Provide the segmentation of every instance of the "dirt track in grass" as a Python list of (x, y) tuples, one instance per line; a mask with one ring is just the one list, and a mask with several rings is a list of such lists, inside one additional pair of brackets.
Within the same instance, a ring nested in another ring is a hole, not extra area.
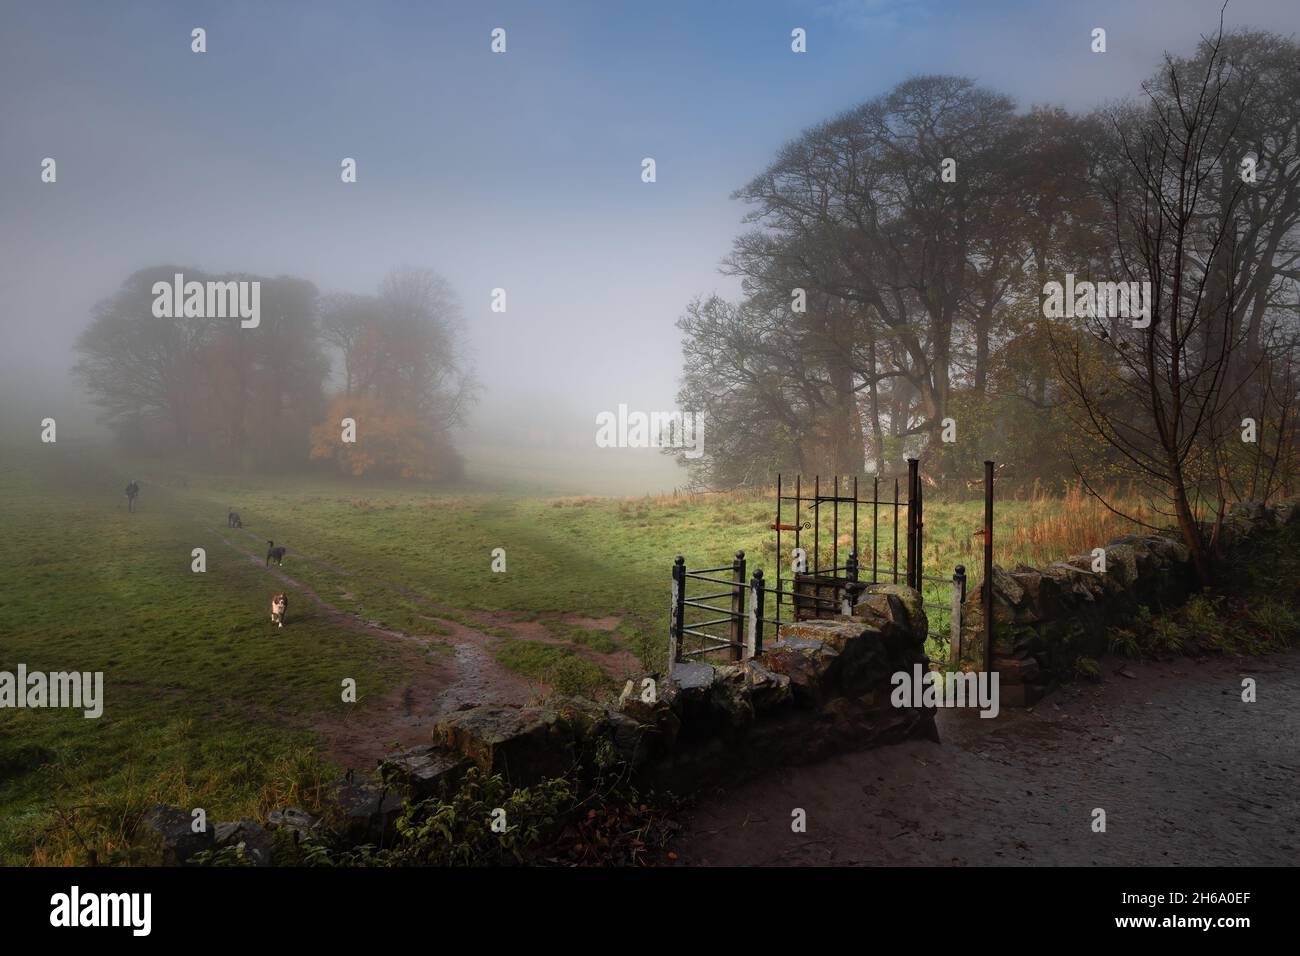
[[(311, 727), (324, 737), (327, 755), (345, 767), (370, 770), (382, 756), (397, 749), (428, 743), (433, 725), (448, 714), (480, 704), (525, 704), (549, 692), (548, 685), (524, 677), (499, 664), (491, 651), (503, 638), (487, 631), (507, 630), (512, 637), (565, 646), (614, 678), (637, 667), (637, 657), (622, 649), (605, 655), (585, 646), (569, 644), (550, 635), (539, 621), (520, 620), (510, 613), (475, 615), (454, 611), (426, 596), (378, 577), (357, 575), (431, 611), (425, 617), (434, 633), (415, 634), (393, 629), (335, 606), (309, 585), (287, 572), (282, 564), (266, 566), (265, 556), (249, 549), (235, 532), (259, 543), (263, 540), (249, 530), (207, 528), (223, 543), (266, 571), (292, 593), (286, 627), (292, 627), (295, 605), (305, 597), (332, 625), (380, 637), (391, 643), (405, 676), (399, 685), (377, 700), (368, 700), (363, 693), (345, 718), (316, 718)], [(284, 560), (317, 564), (342, 577), (355, 576), (349, 570), (291, 549)], [(612, 630), (620, 621), (616, 617), (582, 622), (597, 630)], [(468, 617), (479, 626), (462, 623)]]
[[(1007, 710), (997, 719), (982, 719), (969, 712), (940, 712), (941, 744), (918, 742), (848, 754), (809, 767), (777, 768), (746, 784), (700, 795), (675, 848), (681, 863), (702, 865), (1295, 865), (1300, 852), (1300, 651), (1260, 658), (1140, 664), (1107, 659), (1102, 684), (1071, 684), (1046, 697), (1032, 710)], [(1243, 677), (1256, 678), (1258, 701), (1248, 704), (1241, 701)], [(791, 810), (807, 810), (807, 833), (791, 833)], [(1092, 832), (1092, 810), (1106, 810), (1106, 833)]]

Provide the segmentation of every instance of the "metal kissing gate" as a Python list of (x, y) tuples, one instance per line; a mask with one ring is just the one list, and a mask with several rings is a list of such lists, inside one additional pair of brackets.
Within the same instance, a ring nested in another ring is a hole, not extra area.
[[(918, 459), (908, 459), (906, 498), (900, 498), (899, 478), (894, 478), (892, 494), (881, 500), (881, 478), (871, 477), (871, 498), (861, 497), (859, 477), (843, 483), (837, 475), (825, 489), (819, 475), (813, 479), (811, 496), (801, 477), (795, 476), (792, 495), (780, 474), (777, 478), (775, 519), (769, 527), (776, 533), (777, 570), (774, 583), (767, 582), (760, 567), (747, 578), (746, 554), (739, 550), (728, 565), (689, 570), (683, 556), (676, 556), (672, 571), (669, 661), (673, 663), (720, 652), (737, 661), (762, 653), (765, 626), (851, 613), (854, 602), (868, 584), (881, 582), (902, 583), (922, 593), (924, 606), (944, 613), (949, 619), (946, 630), (930, 629), (930, 636), (948, 641), (951, 665), (959, 661), (963, 604), (966, 597), (966, 568), (957, 564), (950, 578), (924, 572), (924, 502)], [(993, 523), (993, 461), (984, 462), (984, 582), (991, 580)], [(981, 594), (985, 621), (985, 668), (991, 666), (991, 642), (986, 638), (991, 615), (991, 593), (986, 583)], [(793, 535), (789, 576), (783, 576), (782, 534)], [(886, 543), (893, 542), (887, 553), (881, 548), (881, 509), (886, 510)], [(900, 573), (900, 514), (902, 510), (905, 561)], [(706, 585), (709, 593), (689, 593), (690, 585)], [(829, 549), (823, 544), (822, 529), (829, 523)], [(768, 618), (767, 597), (773, 597), (773, 617)], [(862, 535), (862, 520), (870, 520), (869, 533)], [(859, 544), (870, 544), (869, 563)], [(841, 535), (841, 507), (848, 526)], [(783, 622), (782, 609), (789, 608), (789, 615)], [(829, 522), (823, 520), (823, 510), (829, 510)], [(848, 545), (841, 563), (841, 545)], [(944, 588), (952, 589), (942, 601)]]

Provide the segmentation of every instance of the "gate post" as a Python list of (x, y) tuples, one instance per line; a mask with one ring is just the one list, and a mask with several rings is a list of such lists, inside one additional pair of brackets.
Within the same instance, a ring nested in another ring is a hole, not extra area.
[(892, 567), (892, 583), (897, 584), (898, 556), (898, 548), (899, 492), (899, 485), (897, 476), (894, 477), (893, 526)]
[(762, 569), (756, 569), (750, 582), (749, 597), (748, 630), (747, 650), (749, 658), (756, 657), (762, 653), (765, 597), (765, 589)]
[(820, 492), (820, 475), (814, 475), (814, 535), (813, 576), (820, 576), (820, 564), (819, 541), (821, 496)]
[(781, 599), (779, 593), (782, 589), (782, 567), (781, 524), (782, 474), (778, 472), (776, 487), (776, 516), (775, 520), (776, 548), (775, 554), (776, 558), (777, 575), (776, 588), (778, 592), (775, 617), (779, 620), (781, 607)]
[[(845, 570), (846, 582), (850, 584), (857, 584), (860, 572), (856, 550), (849, 552), (846, 562)], [(852, 615), (853, 599), (856, 594), (856, 589), (845, 587), (842, 592), (840, 613), (844, 616)]]
[(993, 608), (993, 497), (994, 463), (991, 459), (984, 462), (985, 472), (984, 562), (984, 577), (982, 597), (985, 635), (985, 671), (991, 674), (992, 668), (994, 635)]
[(924, 541), (924, 518), (923, 514), (924, 504), (924, 498), (923, 485), (919, 477), (919, 471), (915, 482), (916, 500), (916, 515), (915, 522), (916, 552), (915, 586), (916, 591), (922, 591), (923, 568), (925, 564)]
[(731, 597), (731, 605), (732, 619), (730, 623), (731, 657), (734, 661), (742, 661), (744, 647), (746, 566), (745, 551), (738, 550), (733, 561), (733, 578), (734, 586)]
[(908, 502), (905, 534), (907, 543), (906, 574), (906, 583), (908, 587), (916, 588), (917, 557), (916, 552), (917, 507), (918, 459), (910, 457), (907, 461), (908, 467)]
[(677, 555), (672, 570), (671, 604), (670, 617), (670, 636), (668, 660), (668, 669), (670, 678), (675, 664), (681, 660), (682, 644), (684, 636), (685, 588), (685, 561), (683, 556)]
[(966, 579), (964, 566), (957, 564), (953, 576), (950, 648), (950, 664), (955, 667), (959, 664), (960, 658), (962, 613), (966, 590)]
[[(873, 479), (873, 504), (872, 517), (873, 521), (872, 536), (873, 557), (872, 562), (872, 584), (877, 583), (878, 577), (878, 535), (879, 479), (878, 473)], [(879, 469), (879, 463), (876, 468)]]

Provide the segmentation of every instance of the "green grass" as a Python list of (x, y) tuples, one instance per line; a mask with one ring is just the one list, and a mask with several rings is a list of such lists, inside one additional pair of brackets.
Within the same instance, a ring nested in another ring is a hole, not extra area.
[[(150, 801), (205, 807), (211, 820), (257, 814), (289, 796), (310, 803), (315, 784), (333, 769), (319, 765), (320, 723), (346, 714), (338, 689), (344, 676), (357, 679), (363, 701), (396, 685), (404, 668), (391, 642), (331, 619), (305, 596), (290, 599), (291, 627), (272, 633), (265, 604), (274, 585), (263, 569), (221, 542), (214, 529), (260, 557), (269, 538), (290, 549), (283, 570), (344, 611), (413, 635), (445, 633), (435, 618), (485, 627), (475, 616), (510, 611), (516, 620), (540, 620), (558, 644), (519, 639), (496, 617), (494, 654), (504, 666), (563, 693), (596, 694), (611, 681), (589, 657), (624, 649), (653, 669), (664, 664), (671, 564), (680, 552), (694, 568), (727, 564), (739, 548), (774, 581), (776, 561), (771, 493), (613, 498), (545, 498), (472, 486), (436, 488), (317, 475), (251, 476), (211, 474), (164, 462), (124, 458), (70, 440), (55, 445), (0, 448), (0, 559), (7, 585), (0, 593), (0, 669), (105, 671), (106, 712), (98, 721), (57, 710), (0, 712), (0, 862), (84, 862), (89, 847), (103, 860), (128, 840), (131, 823)], [(972, 586), (978, 575), (982, 502), (947, 503), (927, 500), (925, 573), (947, 579), (956, 563), (966, 563)], [(1041, 501), (998, 503), (999, 522), (1031, 524), (1035, 513), (1060, 513), (1059, 506)], [(1029, 560), (1043, 543), (1009, 535), (997, 542), (1000, 563)], [(882, 508), (880, 577), (890, 580), (892, 526)], [(138, 514), (127, 515), (121, 489), (132, 476), (144, 485)], [(612, 633), (559, 620), (573, 615), (622, 619)], [(206, 548), (207, 573), (191, 573), (191, 549)], [(245, 535), (224, 528), (230, 506), (242, 513)], [(506, 549), (507, 572), (491, 571), (494, 548)], [(947, 602), (947, 589), (931, 584), (926, 600)], [(832, 544), (824, 534), (822, 563), (832, 562)], [(863, 508), (861, 532), (864, 542), (871, 511)]]
[[(141, 800), (159, 800), (204, 807), (212, 820), (254, 812), (294, 783), (284, 770), (315, 744), (311, 715), (341, 713), (340, 679), (358, 676), (363, 694), (380, 692), (399, 676), (379, 640), (329, 625), (305, 600), (294, 607), (294, 627), (272, 635), (266, 624), (267, 581), (254, 565), (235, 557), (168, 495), (151, 487), (134, 516), (114, 494), (127, 480), (107, 463), (51, 444), (33, 456), (5, 455), (0, 503), (0, 562), (7, 584), (0, 594), (0, 670), (14, 671), (21, 661), (32, 671), (104, 671), (104, 716), (94, 721), (68, 710), (4, 710), (0, 717), (0, 821), (0, 862), (29, 860), (44, 831), (79, 807), (91, 806), (103, 817), (130, 815)], [(37, 851), (38, 860), (80, 863), (75, 828), (65, 826), (57, 838)], [(207, 550), (207, 572), (191, 572), (191, 549)], [(98, 832), (103, 820), (79, 810), (81, 827)]]
[(620, 645), (608, 631), (594, 629), (557, 619), (547, 619), (544, 624), (548, 631), (556, 638), (588, 647), (597, 652), (607, 654), (618, 650)]
[(1294, 608), (1270, 599), (1264, 599), (1248, 611), (1248, 618), (1251, 625), (1262, 633), (1270, 642), (1289, 647), (1300, 635), (1300, 613)]
[(494, 650), (494, 656), (504, 666), (531, 679), (548, 684), (561, 694), (572, 696), (596, 697), (610, 688), (609, 678), (597, 665), (576, 655), (571, 649), (537, 641), (511, 639), (498, 644)]
[[(463, 611), (507, 610), (530, 614), (619, 614), (659, 633), (663, 630), (672, 561), (681, 552), (691, 568), (727, 564), (736, 550), (746, 550), (750, 569), (761, 567), (772, 582), (776, 563), (770, 495), (686, 495), (633, 499), (520, 497), (477, 492), (431, 492), (381, 483), (348, 483), (341, 479), (228, 479), (191, 475), (185, 496), (207, 513), (224, 515), (228, 503), (236, 502), (248, 528), (264, 528), (267, 537), (328, 561), (429, 596), (452, 609)], [(956, 563), (964, 560), (973, 576), (978, 566), (978, 540), (970, 537), (983, 521), (980, 501), (947, 506), (936, 502), (927, 508), (927, 574), (949, 579)], [(419, 627), (420, 608), (356, 576), (346, 583), (361, 613), (406, 631)], [(327, 568), (294, 564), (294, 570), (319, 590), (342, 587)], [(892, 580), (892, 528), (881, 514), (880, 580)], [(490, 572), (493, 548), (506, 549), (507, 572)], [(947, 602), (948, 588), (930, 583), (926, 600)], [(823, 541), (823, 564), (833, 562), (832, 545)], [(863, 508), (861, 533), (864, 540), (871, 520)], [(936, 626), (943, 627), (947, 615), (935, 610)], [(849, 547), (846, 537), (838, 553), (842, 563)], [(794, 540), (786, 534), (782, 547), (788, 550)]]
[(1285, 650), (1300, 636), (1300, 603), (1294, 583), (1300, 579), (1300, 526), (1293, 524), (1275, 533), (1257, 534), (1219, 561), (1215, 586), (1208, 593), (1192, 595), (1185, 603), (1158, 614), (1140, 606), (1129, 627), (1110, 629), (1110, 651), (1131, 658), (1166, 658), (1181, 655), (1260, 655)]

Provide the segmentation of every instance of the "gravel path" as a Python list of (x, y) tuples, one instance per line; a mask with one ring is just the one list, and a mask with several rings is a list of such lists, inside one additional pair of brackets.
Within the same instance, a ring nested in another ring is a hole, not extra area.
[[(682, 863), (704, 865), (1294, 865), (1300, 861), (1300, 651), (1265, 658), (1138, 664), (1106, 659), (1101, 684), (1072, 684), (1051, 694), (1031, 710), (1007, 710), (997, 719), (982, 719), (970, 712), (940, 712), (941, 745), (920, 741), (841, 756), (811, 767), (779, 768), (732, 789), (702, 794), (675, 848)], [(791, 832), (791, 811), (799, 807), (807, 812), (807, 833)], [(1257, 682), (1257, 703), (1241, 702), (1243, 677)], [(1092, 810), (1106, 811), (1106, 833), (1092, 832)]]

